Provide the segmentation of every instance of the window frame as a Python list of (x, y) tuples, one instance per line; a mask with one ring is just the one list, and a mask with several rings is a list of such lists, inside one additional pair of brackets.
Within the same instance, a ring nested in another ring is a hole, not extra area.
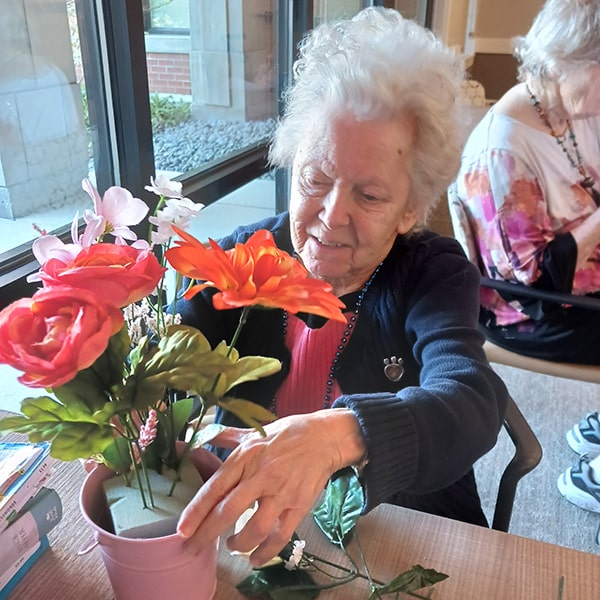
[[(86, 65), (86, 87), (91, 125), (97, 132), (94, 149), (98, 189), (105, 189), (111, 185), (121, 185), (148, 202), (152, 211), (159, 199), (144, 190), (155, 168), (145, 45), (144, 0), (122, 2), (118, 0), (76, 0), (82, 55)], [(178, 178), (182, 183), (185, 195), (206, 205), (212, 204), (227, 194), (268, 172), (268, 141), (221, 159)], [(277, 45), (278, 59), (278, 98), (289, 82), (298, 42), (313, 25), (313, 3), (300, 0), (282, 0), (278, 5)], [(26, 277), (40, 268), (32, 253), (30, 244), (26, 243), (0, 255), (0, 308), (21, 297), (32, 294), (36, 287), (26, 282)], [(276, 174), (276, 212), (287, 210), (289, 195), (289, 172), (280, 170)], [(66, 224), (57, 234), (65, 241), (70, 238), (70, 224)], [(380, 0), (362, 0), (362, 6), (389, 4)], [(138, 235), (145, 235), (146, 231), (137, 231)], [(101, 63), (104, 55), (107, 64)]]

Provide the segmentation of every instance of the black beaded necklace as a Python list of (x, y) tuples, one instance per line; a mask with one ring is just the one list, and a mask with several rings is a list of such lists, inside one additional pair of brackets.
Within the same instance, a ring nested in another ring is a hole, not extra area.
[(555, 131), (550, 122), (547, 114), (542, 107), (539, 101), (526, 83), (525, 85), (531, 102), (541, 119), (548, 128), (551, 134), (563, 151), (572, 167), (576, 169), (581, 177), (580, 185), (589, 191), (595, 184), (594, 178), (587, 174), (585, 169), (571, 121), (568, 119), (566, 120), (569, 137), (576, 158), (573, 158), (566, 145), (566, 135), (558, 135)]
[[(361, 307), (365, 296), (383, 263), (380, 263), (359, 292), (353, 312), (350, 317), (347, 325), (341, 337), (329, 370), (325, 390), (323, 402), (323, 408), (326, 409), (330, 407), (332, 398), (331, 397), (335, 376), (342, 356), (357, 322)], [(288, 324), (288, 312), (283, 310), (283, 336), (285, 340), (287, 334)], [(276, 397), (273, 400), (273, 410), (276, 406)]]

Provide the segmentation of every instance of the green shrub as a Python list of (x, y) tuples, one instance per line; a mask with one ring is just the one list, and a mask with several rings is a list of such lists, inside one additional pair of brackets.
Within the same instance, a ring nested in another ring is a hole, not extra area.
[(150, 105), (152, 126), (153, 132), (160, 132), (167, 128), (176, 126), (191, 119), (191, 102), (180, 99), (176, 99), (172, 96), (162, 96), (157, 93), (150, 94)]

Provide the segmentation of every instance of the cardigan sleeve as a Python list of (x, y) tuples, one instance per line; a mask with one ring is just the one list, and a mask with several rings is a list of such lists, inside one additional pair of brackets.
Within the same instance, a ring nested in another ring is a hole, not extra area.
[(443, 489), (467, 474), (479, 458), (495, 445), (504, 417), (508, 396), (505, 386), (488, 364), (482, 346), (484, 338), (477, 328), (479, 305), (479, 274), (459, 249), (450, 252), (436, 253), (421, 252), (419, 257), (407, 265), (406, 259), (394, 285), (405, 294), (396, 309), (401, 315), (400, 319), (389, 318), (390, 323), (404, 323), (397, 325), (412, 345), (414, 358), (420, 367), (419, 384), (405, 387), (395, 393), (347, 394), (337, 399), (333, 407), (347, 406), (355, 413), (367, 444), (369, 461), (362, 474), (366, 497), (365, 512), (399, 492), (423, 494)]

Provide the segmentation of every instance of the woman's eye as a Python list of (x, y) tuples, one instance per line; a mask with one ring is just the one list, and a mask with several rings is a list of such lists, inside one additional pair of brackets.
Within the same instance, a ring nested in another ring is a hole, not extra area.
[(371, 202), (377, 202), (379, 199), (379, 197), (368, 193), (362, 192), (362, 196), (366, 201)]
[(301, 181), (303, 187), (307, 190), (313, 190), (317, 191), (325, 189), (329, 184), (324, 178), (316, 176), (304, 176)]

